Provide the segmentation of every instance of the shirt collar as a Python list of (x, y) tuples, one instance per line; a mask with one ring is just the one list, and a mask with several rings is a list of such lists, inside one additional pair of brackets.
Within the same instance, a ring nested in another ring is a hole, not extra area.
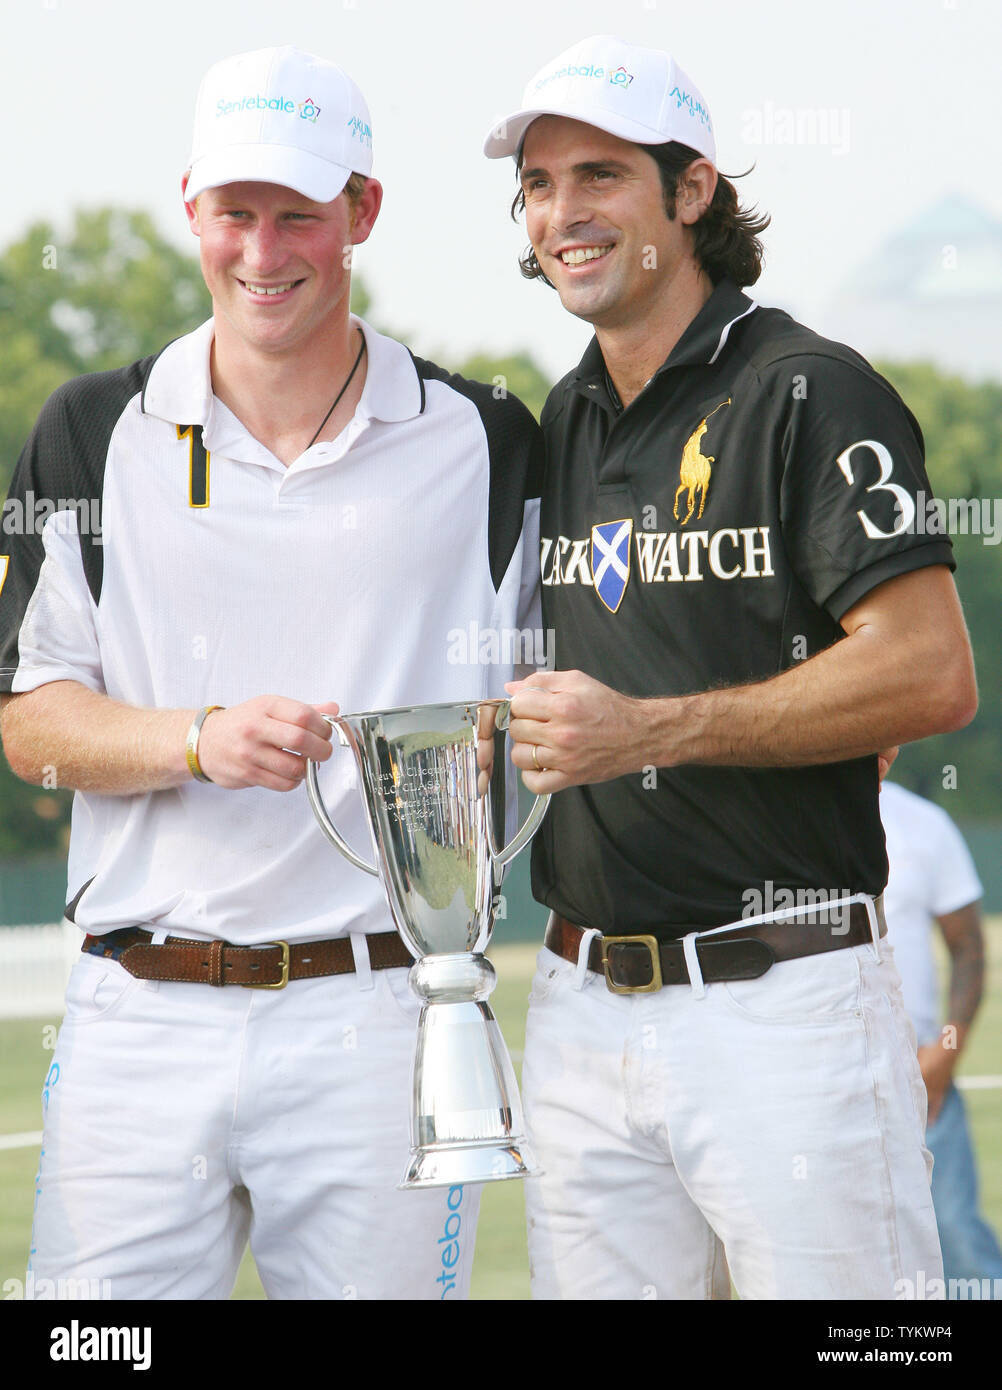
[[(152, 364), (142, 395), (141, 406), (143, 412), (177, 425), (207, 425), (212, 413), (213, 398), (210, 367), (210, 357), (215, 323), (210, 319), (193, 332), (168, 344)], [(365, 335), (367, 354), (366, 380), (355, 417), (391, 422), (408, 420), (424, 412), (425, 395), (417, 367), (409, 350), (401, 343), (378, 332), (353, 314), (350, 319)]]
[[(741, 292), (733, 282), (726, 278), (720, 281), (709, 298), (687, 328), (655, 376), (668, 369), (685, 365), (712, 365), (723, 351), (734, 324), (757, 308), (757, 303)], [(592, 338), (574, 374), (574, 380), (586, 389), (599, 385), (604, 390), (606, 365), (596, 336)]]
[(141, 411), (177, 425), (206, 424), (211, 413), (212, 399), (210, 357), (214, 326), (211, 318), (193, 332), (171, 342), (161, 351), (152, 365), (142, 392)]
[(406, 346), (376, 331), (353, 314), (352, 322), (357, 323), (365, 336), (368, 361), (366, 380), (356, 413), (366, 418), (389, 422), (398, 422), (411, 419), (424, 412), (425, 394), (414, 358)]

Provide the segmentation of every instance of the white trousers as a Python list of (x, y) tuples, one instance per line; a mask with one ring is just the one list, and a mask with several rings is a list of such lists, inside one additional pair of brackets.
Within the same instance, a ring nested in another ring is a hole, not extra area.
[(884, 939), (877, 954), (870, 944), (775, 965), (757, 980), (664, 988), (657, 993), (616, 996), (600, 977), (543, 949), (531, 993), (523, 1071), (523, 1094), (530, 1137), (544, 1174), (525, 1185), (534, 1298), (683, 1299), (729, 1298), (729, 1273), (741, 1299), (889, 1299), (942, 1274), (930, 1187), (931, 1158), (924, 1146), (926, 1099), (890, 947)]
[(397, 1191), (409, 1154), (410, 1080), (419, 1007), (403, 968), (293, 982), (280, 991), (137, 981), (114, 961), (83, 954), (71, 973), (65, 1015), (43, 1095), (44, 1125), (30, 1266), (33, 1289), (89, 1290), (85, 1296), (121, 1299), (220, 1299), (229, 1297), (248, 1237), (268, 1297), (288, 1299), (436, 1299), (465, 1297), (469, 1286), (480, 1188)]

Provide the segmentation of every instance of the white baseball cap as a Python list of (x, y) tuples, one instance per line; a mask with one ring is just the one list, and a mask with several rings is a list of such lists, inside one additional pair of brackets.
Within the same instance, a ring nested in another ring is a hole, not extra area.
[(241, 181), (261, 181), (289, 187), (316, 202), (329, 202), (338, 196), (353, 171), (368, 176), (372, 166), (372, 139), (369, 112), (362, 94), (347, 74), (331, 63), (287, 45), (240, 54), (218, 62), (206, 73), (198, 93), (189, 179), (184, 196), (189, 203), (208, 188)]
[(715, 163), (716, 155), (712, 123), (705, 100), (668, 52), (631, 45), (614, 36), (602, 35), (581, 40), (547, 64), (531, 79), (524, 92), (521, 109), (497, 123), (485, 140), (484, 152), (490, 159), (518, 154), (528, 126), (540, 115), (558, 115), (578, 120), (637, 144), (684, 143)]

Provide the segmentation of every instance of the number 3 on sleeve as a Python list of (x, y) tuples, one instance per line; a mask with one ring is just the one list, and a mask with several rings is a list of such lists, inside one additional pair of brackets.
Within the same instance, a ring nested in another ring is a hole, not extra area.
[(873, 523), (863, 510), (856, 511), (868, 539), (889, 539), (910, 529), (915, 517), (916, 505), (910, 493), (901, 485), (889, 481), (893, 467), (893, 459), (887, 447), (875, 440), (860, 440), (847, 447), (836, 460), (849, 485), (854, 483), (851, 459), (853, 451), (862, 448), (871, 450), (876, 457), (880, 467), (880, 478), (867, 488), (866, 492), (887, 491), (893, 494), (896, 500), (897, 517), (892, 531), (883, 531)]

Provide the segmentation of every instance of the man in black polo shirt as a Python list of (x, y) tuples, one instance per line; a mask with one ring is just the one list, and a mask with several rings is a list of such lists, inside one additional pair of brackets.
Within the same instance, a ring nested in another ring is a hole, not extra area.
[(533, 891), (553, 909), (530, 1006), (524, 1077), (527, 1114), (545, 1177), (527, 1189), (534, 1292), (541, 1297), (727, 1297), (729, 1272), (742, 1298), (892, 1298), (940, 1267), (923, 1136), (925, 1102), (879, 908), (887, 868), (878, 810), (877, 750), (968, 723), (977, 707), (972, 661), (953, 581), (949, 540), (914, 528), (917, 493), (928, 491), (919, 426), (891, 387), (861, 358), (741, 293), (759, 277), (763, 220), (739, 208), (733, 187), (717, 174), (712, 127), (704, 99), (668, 55), (602, 36), (574, 45), (531, 80), (520, 111), (494, 129), (486, 153), (516, 156), (531, 248), (522, 269), (556, 287), (564, 307), (596, 328), (583, 360), (552, 392), (543, 414), (548, 463), (540, 522), (544, 618), (556, 633), (557, 670), (512, 687), (516, 759), (532, 792), (559, 792), (533, 850)]

